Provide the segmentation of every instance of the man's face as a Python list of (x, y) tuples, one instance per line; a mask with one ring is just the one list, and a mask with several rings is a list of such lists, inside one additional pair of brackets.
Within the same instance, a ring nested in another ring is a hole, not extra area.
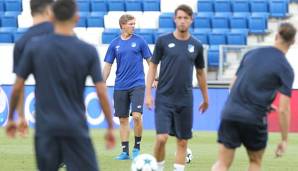
[(135, 19), (131, 20), (130, 19), (127, 23), (122, 25), (122, 30), (126, 33), (130, 35), (133, 34), (135, 26)]
[(178, 10), (176, 16), (175, 15), (174, 22), (175, 20), (177, 30), (181, 32), (187, 32), (189, 28), (192, 23), (192, 17), (188, 15), (188, 14), (181, 10)]

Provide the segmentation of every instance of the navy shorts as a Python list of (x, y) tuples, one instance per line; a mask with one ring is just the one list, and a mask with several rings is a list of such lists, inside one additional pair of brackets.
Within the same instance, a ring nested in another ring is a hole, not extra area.
[(159, 134), (169, 134), (169, 135), (177, 137), (179, 139), (188, 139), (192, 138), (193, 116), (193, 107), (191, 106), (182, 106), (172, 105), (164, 103), (156, 102), (155, 106), (155, 121), (156, 133)]
[[(130, 114), (134, 112), (143, 113), (144, 95), (145, 88), (143, 87), (138, 87), (128, 90), (115, 90), (114, 93), (114, 100), (115, 116), (118, 117), (129, 117), (129, 113)], [(130, 106), (131, 108), (131, 113), (130, 110)]]
[(239, 147), (243, 144), (247, 150), (254, 151), (258, 151), (266, 148), (268, 137), (267, 125), (257, 125), (249, 124), (241, 122), (225, 120), (222, 120), (219, 127), (218, 134), (218, 142), (222, 144), (226, 147), (232, 149)]
[(76, 137), (57, 137), (45, 136), (39, 137), (41, 136), (35, 136), (35, 148), (38, 170), (43, 171), (53, 171), (58, 170), (59, 166), (62, 162), (65, 163), (67, 170), (72, 171), (82, 171), (80, 170), (89, 171), (99, 171), (98, 165), (92, 143), (90, 138)]

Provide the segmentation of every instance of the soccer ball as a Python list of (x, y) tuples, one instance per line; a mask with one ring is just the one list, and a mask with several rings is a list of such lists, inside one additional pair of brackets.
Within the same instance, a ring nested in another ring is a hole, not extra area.
[(185, 161), (187, 164), (191, 162), (192, 158), (192, 151), (188, 148), (187, 147), (186, 158), (185, 156)]
[(132, 171), (157, 171), (157, 162), (156, 160), (152, 155), (148, 154), (142, 154), (138, 156), (132, 161), (131, 170)]

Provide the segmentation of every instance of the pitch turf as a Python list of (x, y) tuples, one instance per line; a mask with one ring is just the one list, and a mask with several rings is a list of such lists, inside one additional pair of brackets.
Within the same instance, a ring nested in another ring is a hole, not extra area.
[[(30, 130), (30, 135), (26, 138), (8, 139), (5, 134), (3, 127), (0, 131), (0, 171), (31, 171), (36, 170), (33, 146), (33, 130)], [(209, 171), (217, 156), (216, 132), (194, 132), (194, 136), (189, 145), (193, 153), (193, 159), (191, 163), (186, 166), (186, 171)], [(298, 171), (298, 134), (290, 134), (289, 138), (290, 141), (286, 155), (281, 158), (274, 158), (274, 152), (276, 145), (280, 138), (280, 134), (276, 133), (271, 133), (270, 135), (268, 147), (265, 154), (263, 166), (264, 171)], [(117, 161), (113, 159), (120, 151), (120, 145), (119, 138), (117, 142), (118, 146), (113, 150), (109, 151), (105, 150), (103, 142), (103, 130), (97, 129), (93, 129), (91, 132), (94, 145), (100, 162), (101, 171), (129, 171), (130, 169), (131, 161)], [(231, 170), (236, 171), (242, 171), (247, 169), (247, 159), (245, 150), (241, 148), (236, 152), (236, 157)], [(167, 144), (165, 171), (171, 171), (174, 158), (175, 148), (175, 138), (170, 138)], [(152, 153), (155, 135), (154, 131), (144, 131), (144, 135), (142, 141), (142, 153)], [(117, 137), (119, 136), (119, 132), (115, 132)], [(131, 133), (131, 142), (133, 142), (133, 137)], [(130, 146), (132, 150), (133, 143)]]

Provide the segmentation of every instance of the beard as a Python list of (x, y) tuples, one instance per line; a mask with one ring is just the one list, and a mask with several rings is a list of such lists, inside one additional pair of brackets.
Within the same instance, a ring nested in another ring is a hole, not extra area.
[(177, 29), (180, 33), (183, 33), (188, 32), (188, 27), (184, 26), (178, 26)]

